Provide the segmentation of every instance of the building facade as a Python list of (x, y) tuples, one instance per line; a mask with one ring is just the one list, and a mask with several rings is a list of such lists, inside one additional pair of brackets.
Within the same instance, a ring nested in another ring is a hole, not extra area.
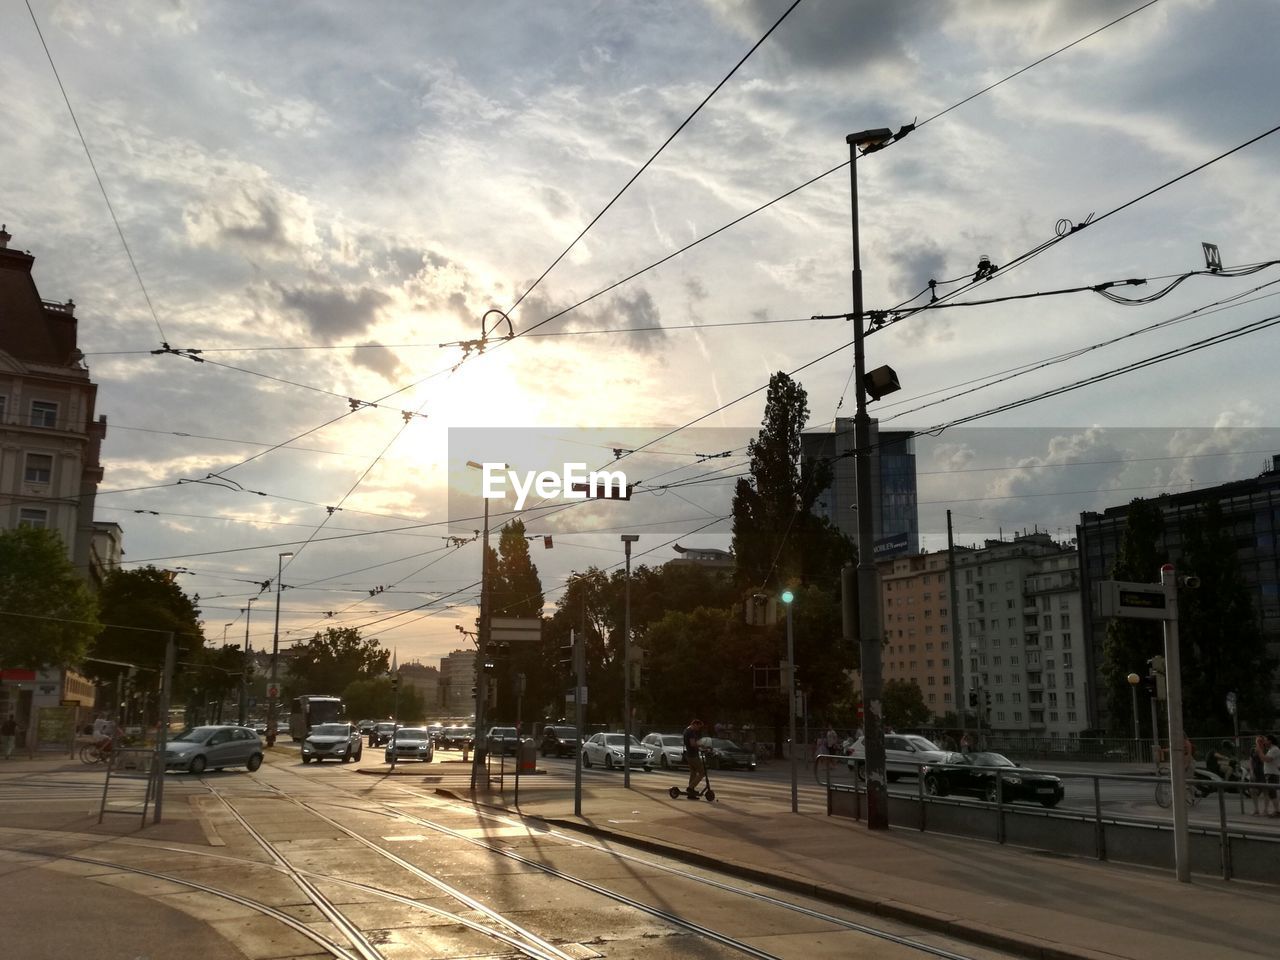
[[(877, 560), (918, 553), (919, 547), (918, 499), (914, 443), (909, 431), (881, 431), (873, 419), (871, 426), (872, 451), (869, 455), (873, 501), (878, 507), (873, 517), (873, 540)], [(813, 512), (824, 517), (856, 543), (858, 509), (854, 457), (854, 422), (852, 418), (837, 418), (832, 431), (802, 433), (801, 454), (803, 459), (829, 462), (832, 470), (831, 484), (815, 501)]]
[[(1182, 560), (1181, 519), (1201, 514), (1210, 502), (1218, 502), (1234, 543), (1241, 572), (1252, 594), (1255, 611), (1271, 658), (1280, 658), (1280, 455), (1275, 455), (1266, 469), (1257, 477), (1181, 493), (1166, 495), (1153, 499), (1163, 518), (1162, 533), (1156, 549), (1176, 565)], [(1128, 504), (1107, 509), (1101, 513), (1083, 512), (1076, 534), (1079, 545), (1079, 575), (1084, 585), (1084, 614), (1087, 618), (1089, 669), (1091, 678), (1101, 675), (1107, 621), (1093, 616), (1090, 585), (1110, 578), (1127, 523), (1129, 508)], [(1090, 697), (1090, 709), (1095, 727), (1109, 727), (1111, 719), (1105, 697)], [(1160, 578), (1158, 569), (1141, 579), (1154, 583)]]
[(1056, 542), (1046, 533), (1017, 535), (1012, 541), (989, 540), (981, 547), (956, 552), (957, 588), (963, 651), (963, 682), (968, 709), (983, 711), (983, 726), (998, 735), (1074, 739), (1091, 726), (1088, 708), (1090, 674), (1076, 549)]
[(399, 672), (402, 688), (412, 688), (420, 698), (428, 718), (432, 718), (439, 709), (440, 701), (440, 671), (437, 667), (425, 665), (415, 661), (399, 666)]
[(883, 633), (882, 676), (884, 681), (897, 680), (913, 681), (920, 687), (926, 704), (937, 719), (957, 710), (955, 693), (947, 553), (933, 553), (902, 556), (878, 562)]
[(476, 682), (476, 652), (472, 650), (454, 650), (440, 661), (438, 686), (440, 707), (448, 717), (458, 717), (475, 716), (475, 698), (473, 692)]
[[(103, 476), (99, 451), (106, 432), (106, 417), (95, 417), (97, 385), (91, 381), (77, 344), (76, 304), (42, 299), (32, 276), (34, 256), (8, 246), (12, 236), (0, 225), (0, 530), (28, 526), (56, 530), (74, 567), (96, 591), (106, 573), (118, 565), (122, 552), (120, 528), (115, 524), (95, 524), (93, 517), (97, 487)], [(70, 669), (22, 670), (0, 663), (0, 714), (13, 713), (22, 722), (34, 724), (39, 708), (93, 701), (90, 682)]]

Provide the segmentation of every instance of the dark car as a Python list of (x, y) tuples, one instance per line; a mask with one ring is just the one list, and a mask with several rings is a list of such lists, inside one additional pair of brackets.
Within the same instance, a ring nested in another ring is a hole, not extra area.
[(485, 739), (485, 748), (487, 753), (491, 755), (518, 755), (520, 741), (521, 739), (515, 727), (505, 726), (494, 726), (489, 729)]
[(313, 726), (301, 745), (301, 755), (302, 763), (319, 762), (325, 759), (335, 759), (345, 763), (362, 760), (363, 740), (357, 727), (348, 723), (324, 723)]
[(442, 749), (460, 749), (474, 745), (475, 728), (467, 726), (448, 726), (443, 729), (436, 739), (438, 746)]
[(388, 743), (391, 739), (397, 727), (395, 723), (389, 721), (376, 723), (368, 733), (369, 741), (369, 746), (376, 747)]
[(549, 725), (543, 728), (540, 743), (541, 756), (572, 757), (576, 748), (578, 737), (577, 729), (571, 726), (555, 725)]
[(751, 751), (742, 747), (733, 741), (721, 738), (704, 738), (699, 743), (706, 763), (713, 769), (736, 769), (755, 770), (757, 756)]
[(1005, 802), (1022, 801), (1039, 803), (1050, 808), (1056, 805), (1064, 798), (1063, 782), (1057, 777), (1022, 767), (998, 753), (980, 752), (967, 754), (948, 753), (944, 762), (925, 766), (922, 771), (925, 792), (931, 796), (943, 797), (953, 793), (977, 796), (989, 802), (996, 802), (998, 777), (1001, 801)]

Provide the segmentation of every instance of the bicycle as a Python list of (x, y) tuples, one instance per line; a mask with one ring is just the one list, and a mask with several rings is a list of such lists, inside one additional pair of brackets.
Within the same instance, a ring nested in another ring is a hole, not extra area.
[(79, 758), (82, 763), (91, 764), (102, 762), (109, 762), (114, 752), (114, 744), (108, 740), (106, 743), (93, 743), (82, 746), (79, 752)]
[[(1169, 767), (1162, 767), (1157, 768), (1158, 781), (1155, 787), (1155, 802), (1162, 808), (1170, 808), (1172, 798), (1172, 791)], [(1199, 795), (1189, 776), (1185, 786), (1185, 799), (1188, 807), (1193, 807), (1198, 803)]]

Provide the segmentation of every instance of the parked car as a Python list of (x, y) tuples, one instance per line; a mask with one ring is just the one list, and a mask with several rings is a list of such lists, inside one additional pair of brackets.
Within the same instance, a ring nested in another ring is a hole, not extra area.
[(577, 746), (578, 732), (575, 727), (562, 725), (548, 725), (542, 729), (540, 744), (540, 751), (543, 756), (572, 757)]
[(429, 724), (425, 727), (433, 741), (433, 743), (438, 741), (440, 735), (444, 729), (443, 724)]
[(365, 719), (358, 722), (357, 727), (361, 735), (368, 735), (376, 724), (376, 721), (371, 719)]
[(485, 739), (485, 747), (488, 754), (518, 756), (520, 738), (516, 728), (509, 726), (494, 726), (489, 729)]
[[(949, 754), (931, 741), (919, 735), (886, 734), (884, 738), (886, 761), (886, 776), (891, 783), (903, 776), (917, 776), (921, 764), (935, 764), (944, 762)], [(852, 747), (848, 763), (859, 779), (865, 778), (865, 737), (859, 737)]]
[(344, 763), (362, 759), (363, 739), (357, 726), (347, 723), (324, 723), (313, 726), (301, 745), (301, 758), (305, 765), (313, 760), (319, 762), (325, 759), (336, 759)]
[(753, 752), (742, 747), (733, 741), (721, 738), (708, 737), (698, 741), (706, 762), (713, 769), (737, 769), (754, 770), (756, 766), (756, 757)]
[(648, 750), (651, 764), (666, 769), (680, 765), (688, 765), (684, 755), (684, 744), (682, 734), (672, 734), (650, 733), (643, 738), (642, 743)]
[[(590, 767), (595, 763), (600, 763), (607, 769), (621, 768), (624, 764), (624, 746), (626, 742), (625, 735), (620, 733), (596, 733), (583, 743), (582, 762), (584, 767)], [(631, 767), (641, 766), (646, 772), (652, 769), (648, 751), (633, 735), (628, 751)]]
[(229, 766), (245, 766), (251, 773), (259, 768), (263, 760), (262, 744), (257, 734), (251, 728), (232, 725), (197, 726), (167, 740), (163, 765), (167, 768), (183, 769), (198, 775), (208, 768), (219, 770)]
[(369, 732), (369, 746), (376, 747), (389, 742), (397, 727), (396, 723), (389, 722), (377, 722)]
[(247, 726), (261, 737), (265, 737), (268, 730), (268, 726), (266, 720), (255, 720), (248, 722)]
[(437, 740), (441, 749), (461, 749), (474, 743), (475, 729), (469, 726), (450, 726), (443, 729)]
[(952, 793), (974, 795), (990, 802), (996, 802), (998, 777), (1001, 800), (1009, 802), (1018, 801), (1036, 802), (1050, 808), (1058, 804), (1064, 797), (1063, 783), (1058, 777), (1020, 766), (1001, 754), (988, 752), (966, 754), (948, 753), (942, 763), (927, 765), (923, 770), (925, 792), (931, 796), (942, 797)]
[(422, 727), (402, 727), (396, 731), (386, 747), (384, 755), (385, 762), (412, 760), (428, 762), (433, 761), (434, 747), (433, 742), (427, 729)]

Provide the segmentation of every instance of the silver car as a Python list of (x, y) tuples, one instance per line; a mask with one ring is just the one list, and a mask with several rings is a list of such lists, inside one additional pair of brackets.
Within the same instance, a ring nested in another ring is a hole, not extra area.
[(359, 761), (362, 757), (363, 739), (357, 726), (347, 723), (322, 723), (313, 727), (301, 746), (302, 763), (307, 764), (313, 760), (319, 762), (327, 758), (337, 759), (344, 763), (354, 760)]
[(426, 728), (416, 727), (406, 727), (396, 730), (386, 747), (384, 756), (385, 762), (412, 760), (432, 762), (434, 753), (432, 737)]
[[(918, 776), (922, 764), (938, 764), (946, 762), (947, 753), (931, 741), (921, 736), (908, 734), (884, 734), (886, 765), (886, 777), (891, 783), (903, 776)], [(850, 751), (848, 764), (860, 780), (865, 778), (865, 738), (859, 737)]]
[(666, 769), (679, 765), (688, 765), (684, 753), (684, 743), (682, 735), (676, 734), (670, 734), (650, 733), (643, 738), (642, 743), (649, 752), (650, 763)]
[(259, 768), (263, 760), (262, 744), (257, 734), (250, 728), (231, 725), (195, 727), (169, 739), (166, 744), (164, 763), (166, 769), (184, 769), (193, 774), (200, 774), (208, 768), (219, 770), (231, 766), (245, 766), (251, 773)]
[[(623, 768), (624, 764), (624, 745), (627, 741), (624, 734), (616, 733), (597, 733), (584, 742), (581, 758), (583, 766), (589, 768), (595, 763), (600, 763), (607, 769)], [(649, 751), (632, 735), (627, 753), (632, 767), (640, 766), (646, 771), (652, 770)]]

